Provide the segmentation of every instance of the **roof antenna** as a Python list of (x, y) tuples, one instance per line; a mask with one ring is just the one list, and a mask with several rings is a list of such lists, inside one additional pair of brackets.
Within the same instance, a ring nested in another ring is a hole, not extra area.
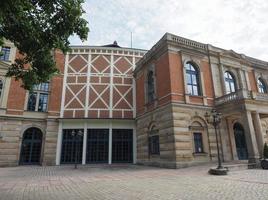
[(132, 31), (131, 33), (131, 49), (132, 47)]

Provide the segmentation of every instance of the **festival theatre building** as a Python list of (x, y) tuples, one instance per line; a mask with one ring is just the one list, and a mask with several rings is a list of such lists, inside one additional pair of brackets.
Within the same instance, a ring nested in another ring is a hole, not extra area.
[(47, 82), (35, 86), (32, 92), (26, 91), (20, 87), (21, 83), (12, 78), (8, 78), (4, 76), (8, 68), (18, 54), (17, 49), (9, 42), (0, 48), (3, 54), (0, 58), (0, 166), (33, 165), (60, 165), (77, 163), (84, 164), (94, 164), (133, 163), (172, 168), (177, 168), (211, 162), (217, 159), (217, 144), (213, 126), (207, 123), (205, 117), (206, 112), (210, 112), (213, 108), (222, 114), (222, 119), (218, 130), (219, 136), (220, 155), (224, 161), (242, 160), (253, 163), (258, 161), (262, 154), (263, 144), (268, 141), (268, 63), (242, 54), (187, 39), (167, 33), (148, 51), (137, 49), (120, 47), (116, 43), (104, 46), (73, 46), (68, 54), (64, 55), (59, 51), (54, 51), (54, 58), (60, 73)]

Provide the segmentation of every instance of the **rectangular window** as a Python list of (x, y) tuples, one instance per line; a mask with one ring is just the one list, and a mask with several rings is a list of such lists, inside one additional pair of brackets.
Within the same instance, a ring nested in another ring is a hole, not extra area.
[(46, 112), (47, 110), (48, 96), (48, 94), (46, 94), (40, 93), (39, 98), (38, 111), (41, 112)]
[(7, 61), (9, 61), (10, 53), (10, 47), (2, 47), (1, 52), (0, 60)]
[(205, 152), (203, 150), (203, 148), (202, 133), (194, 133), (194, 139), (195, 149), (195, 153), (201, 153)]
[(27, 106), (27, 110), (30, 111), (46, 112), (47, 111), (48, 103), (48, 99), (49, 83), (41, 83), (41, 84), (33, 86), (33, 92), (31, 93), (29, 93), (28, 103)]
[(151, 155), (158, 155), (160, 154), (159, 141), (159, 135), (153, 135), (155, 136), (150, 136), (149, 139), (149, 150)]

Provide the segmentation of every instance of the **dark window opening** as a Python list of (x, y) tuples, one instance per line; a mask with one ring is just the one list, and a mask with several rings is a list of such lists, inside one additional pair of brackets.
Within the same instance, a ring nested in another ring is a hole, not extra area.
[(202, 133), (194, 133), (194, 141), (195, 149), (195, 153), (202, 153), (204, 152), (203, 148)]
[(112, 162), (115, 163), (132, 163), (133, 161), (133, 130), (131, 129), (113, 129), (112, 132)]
[(153, 135), (155, 136), (150, 136), (149, 139), (149, 150), (151, 155), (158, 155), (160, 154), (159, 141), (159, 135)]
[[(63, 132), (62, 144), (61, 157), (61, 163), (64, 164), (71, 164), (75, 163), (76, 160), (78, 164), (82, 162), (82, 158), (83, 140), (83, 129), (64, 129)], [(77, 134), (74, 133), (76, 132)]]
[(109, 142), (109, 129), (88, 129), (87, 132), (87, 147), (86, 162), (89, 163), (108, 163)]
[(154, 79), (154, 75), (153, 71), (149, 71), (147, 77), (147, 87), (148, 91), (147, 92), (148, 102), (152, 102), (154, 100), (155, 96), (155, 90)]

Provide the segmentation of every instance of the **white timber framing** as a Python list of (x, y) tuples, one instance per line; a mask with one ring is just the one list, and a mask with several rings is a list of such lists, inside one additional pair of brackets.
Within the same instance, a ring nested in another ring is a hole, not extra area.
[[(100, 119), (100, 111), (109, 111), (109, 118), (113, 118), (113, 111), (118, 111), (122, 113), (122, 118), (124, 118), (124, 113), (128, 111), (133, 113), (133, 117), (135, 117), (136, 104), (135, 87), (135, 82), (131, 71), (135, 69), (136, 58), (141, 58), (145, 52), (144, 50), (107, 48), (99, 47), (75, 47), (72, 51), (66, 55), (64, 74), (62, 98), (60, 117), (64, 118), (64, 111), (72, 111), (72, 117), (76, 117), (75, 113), (79, 111), (84, 111), (84, 117), (87, 118), (89, 117), (88, 111), (97, 111), (98, 117)], [(86, 64), (84, 64), (77, 71), (71, 66), (71, 62), (78, 57), (84, 60)], [(101, 70), (94, 66), (94, 61), (101, 57), (109, 64), (105, 68)], [(122, 58), (128, 63), (130, 67), (121, 72), (116, 65)], [(110, 101), (108, 102), (104, 100), (102, 95), (109, 90)], [(107, 86), (101, 92), (96, 90), (94, 87), (96, 85), (103, 85)], [(92, 102), (89, 103), (90, 92), (96, 93), (96, 99)], [(90, 81), (92, 76), (99, 77), (99, 83), (91, 83)], [(86, 77), (86, 84), (77, 82), (78, 77)], [(94, 105), (99, 99), (103, 103), (104, 107), (99, 108)], [(72, 85), (77, 85), (81, 86), (78, 91), (74, 92), (70, 87)], [(119, 94), (119, 99), (117, 102), (113, 102), (114, 91)], [(118, 77), (122, 78), (122, 83), (114, 83), (113, 77)], [(78, 104), (78, 108), (67, 107), (75, 100)], [(101, 83), (101, 77), (109, 77), (109, 83)], [(124, 93), (116, 87), (119, 86), (129, 87)], [(67, 103), (65, 99), (67, 89), (71, 96)], [(67, 83), (67, 77), (74, 77), (75, 82)], [(130, 102), (126, 98), (130, 91), (132, 94), (132, 98)], [(85, 101), (78, 96), (85, 92)], [(124, 102), (125, 108), (120, 108), (120, 102)], [(127, 79), (133, 79), (131, 84), (126, 83)], [(69, 59), (70, 55), (75, 55), (70, 60)], [(87, 59), (82, 55), (88, 55)], [(106, 72), (108, 68), (110, 68), (110, 72)], [(86, 67), (88, 68), (84, 73)], [(117, 57), (115, 61), (115, 56)]]

